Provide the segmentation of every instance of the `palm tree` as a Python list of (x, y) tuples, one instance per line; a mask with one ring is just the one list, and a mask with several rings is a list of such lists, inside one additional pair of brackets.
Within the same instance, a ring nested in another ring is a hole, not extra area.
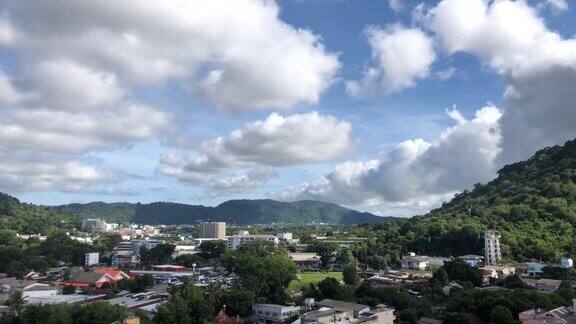
[(222, 298), (223, 285), (219, 282), (215, 282), (209, 284), (206, 289), (206, 292), (210, 301), (212, 305), (216, 306), (221, 304), (220, 303)]
[(21, 291), (15, 291), (9, 298), (6, 302), (6, 305), (10, 306), (10, 310), (16, 315), (19, 315), (23, 308), (26, 302)]

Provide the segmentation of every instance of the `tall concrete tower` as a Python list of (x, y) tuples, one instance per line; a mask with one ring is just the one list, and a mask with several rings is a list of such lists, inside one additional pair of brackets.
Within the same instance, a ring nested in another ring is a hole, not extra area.
[(498, 263), (501, 259), (500, 237), (501, 237), (498, 231), (494, 230), (487, 230), (484, 237), (485, 239), (485, 263), (487, 264), (494, 265)]

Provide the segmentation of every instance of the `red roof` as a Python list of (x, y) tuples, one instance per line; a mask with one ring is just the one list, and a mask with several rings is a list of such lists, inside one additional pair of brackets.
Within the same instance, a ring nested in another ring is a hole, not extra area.
[(244, 322), (237, 316), (235, 319), (230, 318), (224, 311), (224, 309), (222, 309), (214, 319), (213, 322), (215, 324), (239, 324)]
[(105, 274), (109, 275), (109, 276), (115, 280), (119, 280), (117, 279), (120, 275), (123, 278), (129, 278), (129, 276), (127, 274), (120, 270), (112, 268), (97, 268), (93, 270), (94, 273)]

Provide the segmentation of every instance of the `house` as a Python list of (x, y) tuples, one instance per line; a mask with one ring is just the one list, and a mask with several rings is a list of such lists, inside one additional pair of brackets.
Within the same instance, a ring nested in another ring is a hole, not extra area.
[(71, 275), (70, 280), (60, 283), (63, 285), (68, 285), (82, 288), (83, 287), (93, 287), (100, 288), (106, 283), (112, 283), (117, 281), (109, 275), (105, 273), (89, 272), (81, 272)]
[(543, 263), (537, 262), (529, 262), (528, 265), (527, 270), (527, 274), (532, 277), (536, 277), (541, 275), (543, 272), (543, 268), (547, 266), (548, 265)]
[(120, 270), (112, 268), (96, 268), (92, 270), (92, 272), (100, 274), (105, 274), (109, 276), (115, 281), (118, 281), (124, 279), (130, 279), (130, 276), (124, 272)]
[(22, 280), (12, 277), (7, 278), (0, 278), (0, 291), (8, 293), (12, 293), (16, 291), (41, 290), (50, 289), (50, 285), (46, 283), (42, 283), (31, 280)]
[(301, 316), (300, 321), (303, 324), (311, 324), (313, 323), (328, 324), (337, 322), (342, 324), (353, 323), (360, 323), (393, 324), (395, 319), (394, 309), (381, 304), (378, 305), (372, 309), (365, 305), (339, 301), (330, 299), (324, 299), (315, 305), (320, 307), (315, 310), (308, 312)]
[(539, 279), (536, 283), (536, 290), (541, 293), (549, 294), (554, 292), (557, 291), (560, 286), (562, 282), (561, 280), (547, 279)]
[(494, 279), (504, 278), (508, 276), (516, 273), (516, 268), (511, 266), (486, 265), (486, 266), (479, 268), (482, 272), (483, 278), (483, 285), (487, 285), (491, 283), (489, 282)]
[(252, 306), (253, 310), (252, 317), (255, 322), (263, 324), (270, 323), (282, 323), (294, 316), (298, 316), (300, 311), (300, 307), (294, 306), (288, 306), (272, 304), (253, 304)]
[(319, 269), (321, 264), (320, 257), (315, 253), (294, 252), (289, 254), (291, 258), (299, 269)]
[(572, 306), (564, 306), (553, 309), (552, 310), (534, 309), (529, 310), (519, 313), (518, 317), (521, 324), (559, 324), (576, 323), (576, 300), (572, 300)]
[(237, 317), (233, 319), (230, 317), (225, 313), (225, 309), (221, 309), (217, 316), (214, 318), (213, 323), (216, 324), (242, 324), (243, 322), (237, 315)]
[(483, 256), (470, 254), (469, 255), (465, 255), (458, 257), (458, 258), (462, 260), (468, 265), (472, 267), (477, 267), (481, 265), (483, 261)]
[(401, 264), (402, 269), (417, 270), (424, 270), (428, 268), (438, 268), (444, 265), (445, 262), (450, 260), (448, 258), (438, 257), (422, 256), (418, 256), (414, 253), (410, 253), (407, 255), (402, 257)]

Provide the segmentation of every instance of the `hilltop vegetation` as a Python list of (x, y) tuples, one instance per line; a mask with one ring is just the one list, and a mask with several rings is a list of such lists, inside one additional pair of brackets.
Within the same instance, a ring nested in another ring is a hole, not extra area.
[(394, 219), (389, 217), (381, 217), (368, 213), (363, 213), (332, 204), (315, 201), (283, 202), (267, 199), (260, 200), (231, 200), (214, 207), (165, 202), (157, 202), (148, 204), (112, 203), (97, 202), (85, 204), (73, 204), (51, 207), (55, 210), (75, 215), (83, 219), (90, 218), (99, 218), (116, 222), (130, 222), (146, 224), (190, 224), (200, 221), (223, 221), (240, 225), (267, 224), (271, 223), (304, 224), (312, 222), (319, 222), (349, 225), (387, 221)]
[(66, 214), (49, 208), (23, 203), (21, 203), (18, 199), (0, 192), (0, 229), (6, 229), (13, 230), (19, 233), (26, 234), (32, 234), (45, 233), (52, 228), (67, 229), (72, 229), (78, 226), (80, 222), (78, 217), (70, 214)]
[(519, 261), (535, 258), (550, 261), (557, 261), (565, 254), (575, 254), (576, 245), (576, 141), (569, 141), (563, 146), (555, 146), (541, 150), (528, 160), (505, 166), (499, 171), (496, 179), (486, 184), (477, 184), (472, 191), (465, 191), (455, 196), (453, 200), (424, 216), (387, 224), (358, 227), (357, 232), (378, 237), (378, 251), (396, 261), (399, 254), (409, 251), (425, 254), (450, 256), (472, 253), (480, 254), (483, 250), (483, 232), (488, 228), (496, 228), (502, 233), (503, 256)]

